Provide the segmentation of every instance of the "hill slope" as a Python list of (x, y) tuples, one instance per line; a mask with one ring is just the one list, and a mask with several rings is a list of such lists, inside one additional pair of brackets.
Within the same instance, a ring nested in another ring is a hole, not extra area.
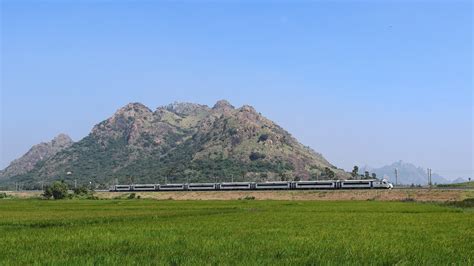
[(73, 143), (72, 139), (68, 136), (64, 134), (60, 134), (49, 142), (42, 143), (35, 145), (26, 153), (21, 157), (13, 161), (10, 165), (0, 172), (0, 179), (6, 179), (15, 176), (27, 173), (27, 172), (32, 170), (38, 162), (46, 160), (52, 157), (61, 151), (71, 146)]
[[(116, 178), (122, 183), (153, 182), (190, 182), (244, 180), (282, 180), (326, 178), (325, 169), (330, 168), (337, 177), (346, 177), (346, 173), (330, 164), (323, 156), (302, 145), (286, 131), (260, 114), (251, 106), (236, 108), (226, 101), (220, 101), (213, 107), (188, 103), (177, 103), (158, 108), (154, 111), (139, 103), (131, 103), (118, 110), (113, 116), (96, 125), (88, 136), (49, 158), (40, 162), (32, 169), (25, 174), (15, 176), (9, 179), (32, 184), (40, 180), (50, 181), (56, 179), (77, 180), (81, 183), (112, 184)], [(73, 173), (66, 176), (67, 171)]]

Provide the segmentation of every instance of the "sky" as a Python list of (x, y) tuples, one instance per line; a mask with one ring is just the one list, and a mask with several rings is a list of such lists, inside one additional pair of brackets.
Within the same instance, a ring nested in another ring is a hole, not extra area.
[(67, 133), (76, 141), (86, 136), (94, 125), (111, 116), (117, 109), (130, 102), (140, 102), (153, 109), (177, 101), (213, 105), (218, 99), (226, 99), (236, 106), (250, 104), (267, 117), (282, 126), (303, 143), (322, 153), (332, 164), (350, 170), (353, 165), (379, 167), (400, 160), (427, 168), (448, 178), (473, 177), (473, 152), (473, 4), (469, 1), (161, 1), (42, 1), (2, 0), (1, 5), (1, 149), (0, 168), (4, 168), (14, 159), (25, 153), (32, 145), (49, 140), (60, 133)]

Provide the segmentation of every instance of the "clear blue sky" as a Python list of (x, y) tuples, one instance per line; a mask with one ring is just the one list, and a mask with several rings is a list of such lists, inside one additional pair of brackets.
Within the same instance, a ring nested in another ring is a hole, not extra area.
[(227, 99), (237, 106), (249, 104), (288, 130), (303, 143), (322, 153), (335, 165), (349, 169), (353, 164), (379, 166), (401, 159), (425, 167), (451, 178), (473, 175), (473, 71), (472, 64), (473, 6), (471, 1), (324, 1), (291, 3), (284, 1), (245, 1), (178, 1), (174, 2), (144, 1), (4, 1), (1, 7), (1, 169), (28, 150), (31, 145), (48, 140), (63, 131), (77, 141), (87, 135), (93, 125), (108, 117), (128, 102), (142, 102), (152, 109), (176, 101), (187, 101), (212, 105), (219, 99)]

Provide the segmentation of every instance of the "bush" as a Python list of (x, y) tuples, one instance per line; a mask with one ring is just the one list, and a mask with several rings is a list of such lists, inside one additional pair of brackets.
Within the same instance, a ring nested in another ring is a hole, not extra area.
[(82, 186), (74, 189), (74, 194), (77, 195), (87, 195), (92, 193), (92, 191), (88, 188), (86, 186)]
[(68, 195), (68, 188), (67, 184), (61, 181), (56, 181), (50, 186), (46, 186), (44, 190), (43, 197), (49, 200), (52, 196), (55, 200), (63, 199), (67, 197)]
[(463, 208), (474, 208), (474, 198), (468, 198), (462, 201), (458, 201), (450, 202), (446, 203), (450, 206), (458, 207)]
[(416, 200), (414, 198), (408, 197), (406, 198), (401, 200), (401, 202), (415, 202)]
[(0, 193), (0, 199), (10, 198), (9, 197), (6, 193)]
[(326, 178), (331, 180), (335, 178), (335, 175), (334, 170), (333, 172), (330, 168), (326, 167), (325, 166), (324, 173), (324, 174)]
[(266, 158), (266, 155), (262, 153), (256, 152), (252, 152), (249, 157), (251, 161), (255, 161), (257, 160)]
[(49, 186), (45, 186), (44, 189), (44, 191), (42, 195), (45, 199), (49, 199), (52, 198), (53, 194), (52, 193), (52, 188)]
[(75, 189), (74, 190), (74, 194), (78, 196), (86, 196), (93, 195), (95, 191), (86, 186), (82, 186)]
[(233, 128), (230, 128), (228, 131), (231, 136), (233, 136), (237, 134), (238, 133), (237, 129)]
[(128, 197), (128, 199), (135, 199), (136, 195), (136, 193), (130, 193)]
[(85, 199), (92, 200), (99, 200), (99, 197), (96, 196), (92, 194), (88, 194), (85, 198)]
[(90, 189), (86, 186), (81, 186), (81, 187), (74, 189), (74, 198), (82, 199), (86, 199), (95, 200), (100, 199), (94, 195), (94, 191)]
[(268, 134), (264, 134), (260, 135), (260, 136), (258, 140), (258, 142), (264, 142), (268, 140), (269, 136)]

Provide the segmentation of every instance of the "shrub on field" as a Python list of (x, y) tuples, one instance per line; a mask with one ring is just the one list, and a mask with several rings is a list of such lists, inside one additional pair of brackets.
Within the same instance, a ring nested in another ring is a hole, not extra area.
[(96, 196), (92, 194), (88, 194), (90, 195), (87, 195), (86, 199), (93, 200), (99, 200), (99, 197)]
[(44, 189), (43, 197), (47, 199), (54, 198), (55, 200), (62, 199), (66, 198), (68, 195), (68, 188), (67, 184), (62, 181), (56, 181), (50, 186), (46, 186)]
[(245, 200), (255, 200), (255, 197), (253, 196), (247, 196), (241, 199)]
[(90, 189), (86, 186), (81, 186), (81, 187), (74, 189), (74, 197), (80, 199), (91, 199), (95, 200), (99, 198), (94, 195), (94, 191)]
[(128, 197), (128, 199), (135, 199), (136, 195), (135, 193), (130, 193)]
[(86, 186), (82, 186), (77, 188), (76, 188), (73, 190), (75, 195), (86, 195), (91, 193), (92, 191), (88, 188)]
[(461, 201), (457, 201), (446, 203), (450, 206), (464, 208), (474, 208), (474, 198), (468, 198)]
[(406, 198), (401, 200), (401, 202), (415, 202), (416, 200), (414, 198), (408, 197)]
[(5, 193), (0, 193), (0, 199), (5, 199), (10, 197)]
[(44, 189), (42, 196), (46, 199), (48, 199), (52, 198), (53, 194), (52, 196), (52, 188), (49, 186), (45, 186)]

